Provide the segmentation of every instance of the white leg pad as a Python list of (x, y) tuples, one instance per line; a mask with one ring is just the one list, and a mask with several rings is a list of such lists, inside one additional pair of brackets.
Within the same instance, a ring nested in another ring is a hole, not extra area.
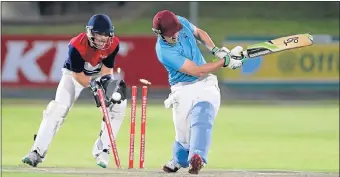
[[(126, 107), (127, 105), (127, 101), (125, 100), (120, 103), (122, 104), (115, 104), (109, 108), (109, 115), (111, 124), (111, 128), (114, 136), (112, 136), (116, 139), (118, 133), (125, 116)], [(108, 133), (105, 122), (103, 121), (102, 120), (101, 127), (101, 131), (100, 135), (96, 141), (95, 142), (93, 148), (93, 156), (96, 157), (96, 155), (100, 153), (103, 149), (107, 149), (110, 150), (111, 148), (110, 141)]]
[(45, 157), (45, 155), (52, 140), (56, 133), (59, 129), (63, 122), (69, 110), (69, 108), (65, 105), (59, 103), (53, 100), (52, 100), (43, 112), (43, 119), (40, 125), (34, 144), (33, 143), (32, 151), (37, 150), (40, 156)]

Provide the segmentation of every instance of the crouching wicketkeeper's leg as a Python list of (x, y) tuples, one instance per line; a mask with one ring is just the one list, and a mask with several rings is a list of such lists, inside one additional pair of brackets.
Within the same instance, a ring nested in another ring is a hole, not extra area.
[(23, 162), (35, 167), (39, 164), (38, 163), (42, 162), (46, 154), (50, 144), (51, 143), (53, 138), (58, 130), (62, 124), (66, 115), (67, 115), (68, 111), (69, 108), (66, 106), (53, 100), (48, 104), (48, 105), (46, 109), (43, 113), (43, 119), (39, 128), (37, 136), (36, 136), (34, 144), (32, 148), (32, 152), (28, 154), (28, 155), (24, 157)]
[[(124, 118), (127, 105), (126, 94), (126, 86), (125, 84), (122, 80), (117, 91), (121, 96), (121, 100), (117, 102), (112, 103), (108, 108), (108, 112), (110, 119), (112, 132), (114, 136), (112, 136), (116, 139), (118, 133)], [(96, 163), (103, 168), (107, 168), (110, 157), (109, 159), (109, 154), (111, 149), (110, 140), (107, 129), (106, 125), (103, 118), (101, 125), (101, 130), (98, 138), (95, 142), (93, 148), (93, 155), (96, 159)]]
[(38, 164), (45, 160), (48, 149), (54, 137), (63, 123), (71, 107), (83, 89), (83, 87), (73, 79), (72, 75), (68, 72), (64, 72), (56, 92), (55, 100), (50, 101), (46, 108), (43, 112), (43, 116), (38, 132), (35, 136), (33, 145), (31, 150), (22, 160), (22, 162), (30, 165), (36, 168)]

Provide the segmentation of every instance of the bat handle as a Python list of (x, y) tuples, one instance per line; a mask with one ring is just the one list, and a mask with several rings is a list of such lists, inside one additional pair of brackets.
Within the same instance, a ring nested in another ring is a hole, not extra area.
[(247, 59), (248, 57), (247, 51), (246, 50), (241, 53), (242, 60), (241, 60), (243, 64)]
[(249, 58), (247, 51), (248, 50), (246, 50), (241, 53), (241, 54), (243, 58)]

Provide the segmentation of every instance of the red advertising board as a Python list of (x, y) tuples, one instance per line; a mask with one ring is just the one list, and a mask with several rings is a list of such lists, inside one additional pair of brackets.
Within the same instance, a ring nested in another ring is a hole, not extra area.
[[(2, 35), (1, 44), (1, 81), (3, 87), (33, 87), (37, 88), (44, 87), (56, 87), (61, 77), (61, 70), (68, 53), (68, 43), (72, 36), (46, 36)], [(120, 68), (125, 72), (125, 80), (129, 86), (136, 85), (141, 85), (138, 79), (147, 79), (152, 83), (152, 87), (169, 87), (168, 80), (166, 71), (157, 59), (155, 51), (155, 45), (156, 39), (152, 36), (149, 37), (138, 36), (134, 37), (120, 37), (120, 50), (116, 59), (115, 65), (115, 69)]]

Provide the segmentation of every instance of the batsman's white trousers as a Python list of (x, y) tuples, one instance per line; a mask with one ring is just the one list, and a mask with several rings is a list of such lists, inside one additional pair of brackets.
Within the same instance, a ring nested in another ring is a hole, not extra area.
[(190, 123), (187, 117), (194, 105), (197, 103), (205, 101), (211, 103), (215, 110), (215, 118), (217, 114), (220, 106), (221, 97), (220, 93), (220, 89), (218, 85), (218, 81), (216, 75), (210, 74), (196, 81), (192, 82), (180, 83), (176, 84), (171, 87), (171, 93), (168, 98), (164, 103), (167, 108), (172, 104), (173, 120), (176, 134), (174, 139), (181, 144), (184, 148), (189, 149)]

